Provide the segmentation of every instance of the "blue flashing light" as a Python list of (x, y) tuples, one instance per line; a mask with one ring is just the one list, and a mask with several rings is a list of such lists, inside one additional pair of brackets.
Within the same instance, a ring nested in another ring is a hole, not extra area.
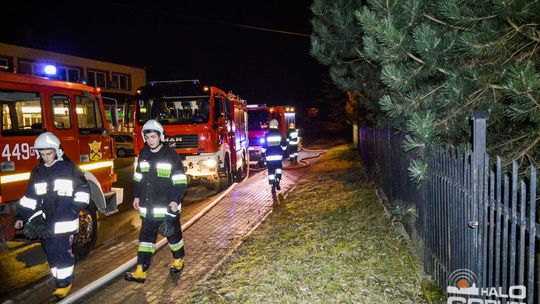
[(260, 144), (264, 144), (265, 140), (265, 138), (260, 138), (259, 140)]
[(44, 69), (45, 74), (50, 75), (56, 75), (57, 71), (56, 67), (53, 65), (46, 65)]

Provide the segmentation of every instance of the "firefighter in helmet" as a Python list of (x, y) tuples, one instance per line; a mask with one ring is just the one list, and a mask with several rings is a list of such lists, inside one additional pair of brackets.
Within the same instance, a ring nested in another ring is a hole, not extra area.
[(26, 193), (19, 202), (17, 208), (17, 218), (15, 226), (18, 230), (24, 226), (24, 234), (30, 239), (42, 239), (43, 248), (46, 254), (56, 288), (53, 293), (51, 301), (56, 302), (66, 297), (70, 290), (72, 285), (75, 258), (72, 252), (73, 238), (79, 227), (79, 212), (88, 207), (90, 200), (89, 186), (83, 172), (65, 156), (59, 139), (49, 131), (38, 136), (35, 142), (34, 147), (38, 154), (40, 162), (31, 173)]
[(295, 127), (295, 126), (294, 122), (290, 122), (287, 130), (288, 136), (287, 140), (289, 149), (289, 160), (295, 162), (297, 161), (298, 155), (298, 131)]
[(187, 185), (187, 179), (184, 173), (181, 159), (174, 149), (164, 143), (164, 130), (162, 125), (155, 120), (148, 120), (142, 128), (142, 134), (145, 145), (139, 155), (134, 176), (135, 185), (133, 207), (138, 210), (142, 221), (142, 226), (140, 230), (136, 271), (125, 273), (125, 280), (141, 283), (145, 282), (147, 273), (153, 254), (156, 249), (155, 245), (158, 232), (166, 237), (174, 260), (170, 268), (171, 274), (179, 273), (183, 270), (185, 253), (180, 221), (181, 201), (186, 191)]
[(269, 183), (273, 186), (272, 191), (275, 189), (280, 190), (280, 183), (282, 172), (282, 161), (284, 152), (287, 148), (287, 143), (285, 138), (283, 137), (278, 129), (278, 122), (276, 119), (272, 119), (269, 124), (269, 130), (265, 137), (265, 141), (262, 148), (262, 152), (266, 154), (265, 159), (267, 163)]

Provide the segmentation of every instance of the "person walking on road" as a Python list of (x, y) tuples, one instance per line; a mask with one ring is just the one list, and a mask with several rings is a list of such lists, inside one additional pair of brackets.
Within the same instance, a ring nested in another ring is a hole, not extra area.
[(298, 131), (295, 127), (295, 126), (294, 122), (290, 122), (288, 129), (288, 136), (287, 140), (289, 148), (289, 160), (292, 162), (297, 162), (298, 156)]
[(282, 161), (284, 152), (287, 148), (287, 143), (286, 138), (283, 137), (278, 129), (278, 122), (276, 119), (272, 119), (269, 124), (269, 131), (265, 137), (265, 141), (262, 148), (262, 152), (266, 154), (265, 159), (267, 163), (269, 184), (272, 185), (272, 193), (276, 190), (280, 190), (280, 182), (282, 174)]
[(187, 179), (184, 173), (181, 159), (174, 149), (164, 143), (164, 130), (162, 125), (155, 120), (148, 120), (142, 128), (142, 136), (146, 144), (139, 154), (134, 179), (135, 183), (133, 207), (139, 211), (142, 222), (139, 238), (138, 253), (136, 270), (125, 274), (125, 280), (141, 283), (145, 282), (148, 269), (149, 269), (152, 257), (156, 249), (156, 242), (158, 231), (167, 238), (174, 260), (170, 268), (171, 274), (179, 273), (183, 270), (185, 253), (180, 221), (181, 202), (187, 187)]
[(77, 231), (79, 226), (79, 212), (88, 207), (90, 200), (89, 186), (81, 170), (65, 156), (59, 139), (53, 133), (47, 132), (38, 136), (35, 142), (34, 147), (38, 154), (40, 162), (32, 171), (29, 179), (27, 191), (17, 205), (17, 210), (15, 228), (20, 229), (24, 227), (23, 233), (30, 239), (42, 239), (42, 244), (49, 264), (56, 288), (53, 293), (51, 301), (56, 302), (64, 299), (71, 290), (75, 260), (72, 249), (74, 235)]

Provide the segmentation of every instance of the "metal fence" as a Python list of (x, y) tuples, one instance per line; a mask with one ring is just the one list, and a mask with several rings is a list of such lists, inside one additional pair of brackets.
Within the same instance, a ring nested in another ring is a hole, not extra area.
[(477, 294), (471, 293), (465, 297), (498, 300), (502, 303), (540, 303), (540, 285), (539, 280), (540, 258), (539, 251), (540, 229), (536, 207), (536, 170), (532, 167), (520, 177), (517, 163), (513, 161), (512, 172), (505, 174), (500, 158), (491, 159), (485, 152), (485, 117), (479, 116), (473, 118), (474, 126), (473, 150), (434, 145), (427, 149), (425, 160), (429, 167), (424, 184), (417, 184), (409, 178), (408, 166), (417, 156), (412, 152), (405, 152), (402, 147), (403, 136), (391, 130), (359, 128), (359, 151), (371, 177), (387, 197), (392, 207), (413, 214), (404, 223), (423, 258), (424, 271), (434, 279), (449, 297), (457, 290), (450, 290), (447, 286), (477, 288)]

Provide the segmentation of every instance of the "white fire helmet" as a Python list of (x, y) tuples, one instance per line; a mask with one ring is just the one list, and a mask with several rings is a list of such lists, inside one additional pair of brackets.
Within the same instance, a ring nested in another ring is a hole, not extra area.
[[(63, 155), (64, 154), (63, 150), (61, 146), (61, 143), (57, 136), (50, 132), (46, 132), (41, 134), (36, 138), (34, 145), (34, 149), (40, 151), (38, 150), (41, 150), (54, 149), (58, 158), (60, 159)], [(37, 151), (38, 155), (39, 157), (39, 152), (38, 153)]]
[(160, 136), (161, 143), (162, 142), (166, 141), (165, 140), (164, 128), (163, 127), (160, 123), (155, 120), (151, 119), (153, 120), (148, 120), (144, 125), (142, 129), (142, 135), (144, 142), (146, 142), (145, 133), (149, 131), (153, 131), (157, 132)]
[(276, 119), (272, 119), (270, 122), (269, 127), (273, 129), (277, 129), (279, 124), (278, 125), (278, 121)]

